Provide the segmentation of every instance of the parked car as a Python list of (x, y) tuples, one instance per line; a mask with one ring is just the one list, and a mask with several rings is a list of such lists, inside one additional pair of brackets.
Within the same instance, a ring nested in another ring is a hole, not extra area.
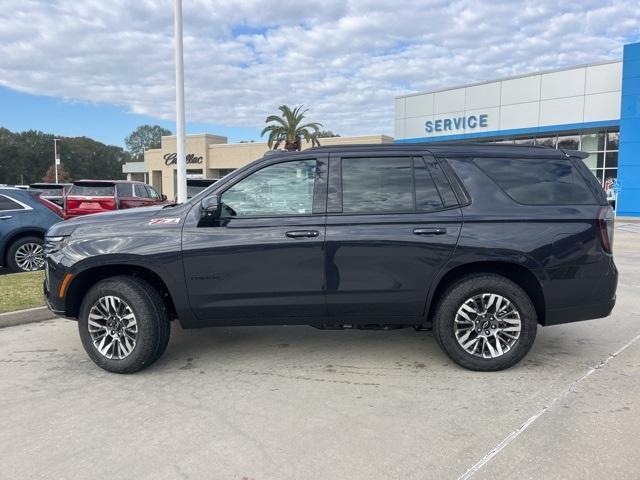
[(114, 180), (80, 180), (73, 183), (68, 191), (65, 201), (64, 214), (65, 220), (79, 216), (107, 211), (149, 206), (161, 204), (166, 201), (166, 196), (160, 194), (152, 187), (141, 182)]
[(64, 198), (72, 184), (70, 183), (35, 183), (30, 185), (29, 186), (28, 190), (40, 193), (40, 196), (56, 204), (62, 209), (64, 206)]
[(199, 193), (203, 190), (215, 183), (218, 179), (187, 179), (187, 199), (191, 198)]
[(458, 145), (396, 144), (312, 148), (306, 151), (271, 154), (228, 175), (186, 203), (94, 216), (54, 225), (47, 234), (47, 280), (45, 290), (50, 307), (55, 313), (79, 320), (79, 335), (89, 356), (99, 366), (111, 372), (134, 372), (151, 365), (163, 352), (168, 342), (171, 320), (178, 318), (183, 328), (240, 325), (306, 324), (321, 328), (385, 329), (410, 326), (434, 331), (437, 342), (456, 363), (473, 370), (492, 371), (510, 367), (522, 359), (533, 345), (538, 325), (547, 326), (608, 316), (614, 306), (618, 274), (612, 255), (613, 216), (602, 188), (583, 162), (586, 153), (515, 145), (464, 144)]
[(0, 265), (6, 268), (12, 273), (38, 270), (43, 269), (45, 264), (43, 246), (45, 233), (50, 226), (62, 220), (62, 212), (58, 206), (34, 193), (25, 190), (8, 187), (1, 187), (0, 192)]

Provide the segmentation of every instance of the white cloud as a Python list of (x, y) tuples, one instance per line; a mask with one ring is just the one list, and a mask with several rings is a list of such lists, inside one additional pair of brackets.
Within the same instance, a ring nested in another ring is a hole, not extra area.
[[(393, 97), (404, 92), (451, 86), (537, 70), (621, 57), (623, 43), (639, 40), (640, 12), (625, 1), (589, 0), (578, 2), (540, 0), (534, 3), (523, 1), (438, 1), (328, 0), (315, 4), (289, 0), (263, 1), (184, 0), (185, 62), (187, 113), (189, 121), (261, 128), (265, 117), (283, 103), (311, 105), (311, 116), (327, 128), (345, 134), (392, 133)], [(87, 0), (4, 0), (0, 15), (0, 84), (14, 89), (80, 101), (103, 102), (159, 118), (172, 119), (174, 104), (173, 75), (173, 1)]]

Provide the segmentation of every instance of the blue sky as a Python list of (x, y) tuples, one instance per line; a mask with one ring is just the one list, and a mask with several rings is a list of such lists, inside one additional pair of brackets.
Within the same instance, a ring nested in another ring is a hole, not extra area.
[[(22, 93), (0, 86), (0, 125), (13, 131), (39, 130), (61, 136), (87, 136), (105, 143), (124, 147), (124, 138), (140, 125), (147, 124), (157, 124), (175, 132), (175, 122), (127, 112), (124, 108), (111, 105), (90, 103), (79, 101), (68, 101), (60, 98)], [(188, 122), (187, 133), (212, 133), (227, 136), (230, 142), (237, 142), (243, 140), (260, 140), (260, 130), (256, 128), (233, 127), (195, 122)]]
[[(412, 92), (436, 89), (536, 71), (621, 58), (623, 44), (640, 41), (640, 10), (624, 0), (399, 0), (324, 0), (318, 9), (296, 0), (184, 0), (184, 48), (187, 131), (227, 135), (230, 141), (258, 139), (266, 116), (276, 112), (280, 104), (309, 106), (308, 118), (341, 135), (394, 134), (394, 96)], [(174, 130), (173, 0), (4, 0), (0, 15), (0, 125), (13, 130), (38, 129), (61, 135), (84, 135), (122, 146), (123, 138), (139, 124), (156, 123)]]

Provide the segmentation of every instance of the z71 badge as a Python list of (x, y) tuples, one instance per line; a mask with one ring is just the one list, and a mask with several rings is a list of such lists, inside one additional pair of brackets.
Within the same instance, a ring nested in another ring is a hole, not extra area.
[(149, 221), (149, 225), (161, 225), (174, 224), (178, 224), (180, 221), (180, 217), (169, 217), (167, 218), (154, 218)]

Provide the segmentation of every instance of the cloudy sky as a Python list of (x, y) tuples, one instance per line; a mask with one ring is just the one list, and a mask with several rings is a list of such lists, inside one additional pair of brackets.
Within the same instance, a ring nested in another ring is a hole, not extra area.
[[(188, 130), (225, 134), (232, 140), (258, 138), (265, 117), (283, 103), (309, 105), (312, 119), (343, 135), (378, 133), (393, 134), (393, 97), (403, 93), (440, 88), (523, 73), (622, 57), (622, 44), (640, 40), (640, 10), (629, 1), (587, 0), (488, 1), (390, 0), (256, 1), (184, 0), (185, 68)], [(2, 0), (0, 11), (0, 125), (16, 130), (36, 128), (65, 135), (87, 135), (116, 144), (133, 128), (142, 122), (155, 122), (174, 128), (173, 0)]]

